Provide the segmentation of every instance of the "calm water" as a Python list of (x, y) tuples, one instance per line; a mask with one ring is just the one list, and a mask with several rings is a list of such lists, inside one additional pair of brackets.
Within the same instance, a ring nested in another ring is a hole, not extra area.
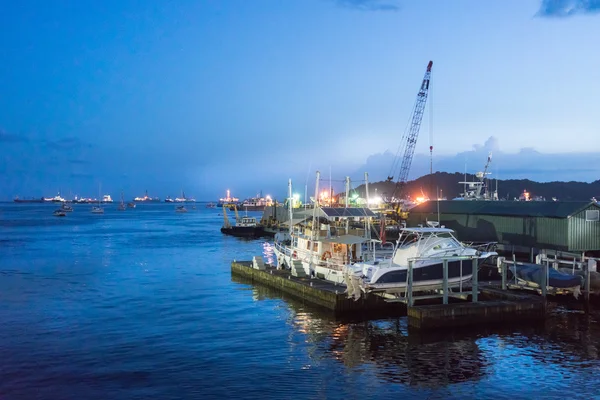
[(557, 305), (545, 326), (502, 331), (497, 328), (466, 333), (417, 335), (407, 331), (406, 318), (350, 323), (335, 319), (271, 290), (232, 280), (229, 265), (232, 259), (247, 260), (270, 249), (264, 241), (245, 241), (220, 234), (221, 210), (198, 207), (186, 214), (175, 214), (173, 205), (143, 204), (123, 212), (109, 205), (105, 215), (91, 215), (90, 206), (78, 205), (66, 218), (51, 217), (52, 205), (0, 205), (0, 399), (157, 399), (228, 398), (363, 399), (377, 397), (458, 399), (491, 397), (500, 399), (567, 398), (600, 398), (600, 314), (587, 315)]

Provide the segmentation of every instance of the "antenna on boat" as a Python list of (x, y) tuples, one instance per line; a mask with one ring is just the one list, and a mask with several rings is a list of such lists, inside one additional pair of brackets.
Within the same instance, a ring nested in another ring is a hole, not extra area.
[(319, 227), (317, 223), (317, 218), (316, 213), (319, 206), (319, 197), (318, 199), (319, 187), (320, 173), (318, 170), (316, 173), (315, 196), (313, 211), (312, 226), (311, 233), (310, 252), (309, 273), (311, 280), (313, 276), (313, 260), (314, 248), (315, 232), (319, 233), (318, 232)]
[[(365, 190), (366, 204), (368, 210), (369, 208), (369, 195), (368, 176), (368, 172), (364, 172), (365, 180)], [(370, 235), (370, 221), (368, 216), (367, 215), (365, 219), (366, 223), (365, 238), (369, 239)]]
[(441, 223), (440, 214), (440, 208), (439, 204), (440, 200), (439, 191), (439, 187), (436, 186), (437, 205), (438, 223)]
[(289, 231), (290, 237), (293, 232), (293, 223), (292, 225), (293, 219), (293, 202), (292, 185), (292, 181), (293, 180), (289, 179), (288, 184), (288, 203), (289, 223)]

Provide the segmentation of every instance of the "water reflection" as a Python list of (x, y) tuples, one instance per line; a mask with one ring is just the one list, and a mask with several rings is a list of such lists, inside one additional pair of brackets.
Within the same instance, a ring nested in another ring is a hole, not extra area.
[[(379, 381), (431, 389), (438, 389), (452, 384), (481, 381), (487, 375), (509, 374), (518, 365), (521, 369), (519, 373), (529, 370), (531, 376), (547, 376), (555, 373), (554, 368), (560, 370), (561, 376), (565, 374), (580, 375), (582, 368), (586, 368), (587, 374), (600, 370), (600, 333), (599, 314), (586, 315), (577, 310), (570, 310), (564, 306), (551, 306), (549, 318), (540, 325), (512, 328), (494, 327), (425, 333), (418, 333), (408, 329), (406, 318), (370, 321), (336, 320), (331, 314), (308, 305), (276, 290), (259, 285), (248, 287), (256, 301), (271, 299), (283, 299), (290, 313), (288, 323), (310, 343), (309, 356), (314, 360), (332, 359), (351, 370), (370, 368)], [(249, 284), (245, 279), (232, 278), (235, 282)]]
[[(309, 355), (316, 361), (326, 358), (333, 359), (350, 369), (370, 367), (377, 378), (382, 381), (422, 387), (435, 388), (454, 383), (482, 379), (488, 366), (476, 342), (470, 338), (447, 340), (442, 340), (438, 337), (420, 337), (415, 342), (415, 335), (408, 332), (405, 319), (380, 320), (376, 321), (355, 321), (335, 320), (330, 314), (306, 307), (303, 303), (264, 286), (254, 285), (251, 289), (253, 298), (258, 301), (269, 299), (284, 299), (291, 312), (288, 322), (298, 332), (304, 334), (307, 342), (311, 344)], [(236, 277), (232, 280), (241, 283), (249, 283), (245, 280)]]

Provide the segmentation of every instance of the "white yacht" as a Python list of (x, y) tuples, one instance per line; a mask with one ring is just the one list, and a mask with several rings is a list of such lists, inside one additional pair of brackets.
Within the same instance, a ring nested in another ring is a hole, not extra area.
[(487, 251), (489, 244), (477, 248), (466, 246), (453, 236), (454, 231), (444, 227), (438, 227), (437, 223), (429, 223), (429, 227), (403, 228), (394, 250), (392, 257), (384, 260), (375, 258), (371, 261), (354, 263), (346, 268), (346, 284), (351, 283), (354, 287), (358, 286), (362, 292), (376, 292), (397, 293), (406, 292), (409, 262), (413, 262), (413, 290), (421, 291), (432, 290), (440, 288), (443, 282), (443, 265), (444, 259), (448, 259), (448, 283), (450, 287), (458, 286), (470, 280), (474, 272), (473, 267), (476, 259), (479, 265), (489, 258), (498, 254), (493, 251)]

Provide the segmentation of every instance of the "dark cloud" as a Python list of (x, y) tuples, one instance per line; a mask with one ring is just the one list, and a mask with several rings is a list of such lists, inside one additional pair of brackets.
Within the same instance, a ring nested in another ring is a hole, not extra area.
[(22, 135), (10, 134), (3, 130), (0, 130), (0, 143), (23, 143), (28, 142), (28, 138)]
[[(600, 167), (597, 153), (558, 153), (554, 154), (542, 153), (532, 148), (523, 148), (514, 154), (501, 151), (498, 141), (495, 137), (490, 137), (482, 144), (473, 145), (473, 150), (451, 155), (434, 156), (433, 170), (452, 173), (457, 172), (464, 172), (473, 173), (483, 170), (489, 153), (492, 152), (492, 160), (489, 169), (492, 178), (505, 179), (524, 179), (531, 178), (541, 182), (554, 181), (577, 181), (590, 182), (596, 180), (600, 175)], [(394, 155), (390, 151), (369, 156), (365, 164), (357, 172), (369, 172), (370, 180), (375, 181), (383, 180), (388, 176), (391, 166), (394, 161)], [(415, 154), (411, 167), (409, 179), (413, 179), (429, 173), (429, 156), (425, 154)]]
[(542, 3), (536, 15), (542, 17), (568, 17), (581, 14), (589, 14), (600, 13), (600, 0), (542, 0)]
[(399, 7), (395, 2), (388, 0), (334, 0), (337, 5), (344, 7), (351, 8), (368, 11), (398, 11)]

